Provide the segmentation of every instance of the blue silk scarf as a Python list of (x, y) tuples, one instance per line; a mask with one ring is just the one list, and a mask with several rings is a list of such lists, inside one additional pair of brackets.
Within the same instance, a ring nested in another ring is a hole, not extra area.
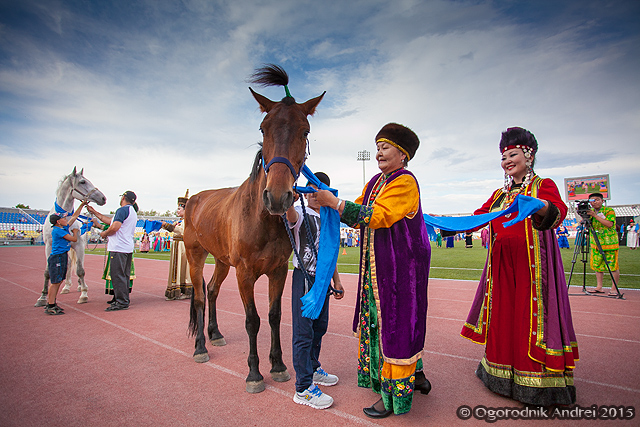
[(431, 228), (430, 233), (436, 228), (448, 231), (465, 231), (474, 229), (485, 225), (497, 218), (516, 212), (519, 214), (514, 219), (504, 223), (504, 227), (510, 226), (525, 219), (527, 217), (535, 213), (543, 207), (544, 203), (538, 199), (518, 194), (511, 205), (507, 209), (500, 211), (477, 215), (458, 217), (435, 217), (425, 214), (423, 216), (428, 229)]
[(162, 227), (162, 223), (161, 221), (151, 220), (146, 220), (144, 221), (144, 225), (143, 227), (145, 232), (150, 233), (155, 231), (159, 231)]
[[(83, 215), (79, 215), (78, 218), (79, 222), (83, 224), (80, 229), (80, 235), (84, 235), (86, 232), (90, 231), (93, 225), (92, 219), (88, 217)], [(62, 217), (71, 216), (73, 215), (74, 211), (68, 212), (58, 205), (56, 200), (54, 204), (55, 213)]]
[[(321, 207), (320, 212), (321, 227), (315, 280), (314, 284), (308, 293), (300, 299), (303, 303), (302, 310), (302, 315), (308, 318), (317, 319), (322, 309), (333, 274), (335, 270), (339, 251), (339, 237), (340, 217), (338, 211), (332, 208), (325, 207)], [(319, 189), (331, 191), (337, 197), (338, 191), (327, 186), (318, 179), (305, 164), (300, 172), (314, 185)], [(304, 187), (297, 187), (296, 185), (295, 190), (301, 193), (310, 193), (318, 191), (310, 186)]]

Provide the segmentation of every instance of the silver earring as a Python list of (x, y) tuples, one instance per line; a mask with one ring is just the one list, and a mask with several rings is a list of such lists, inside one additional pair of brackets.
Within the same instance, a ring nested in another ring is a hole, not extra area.
[(525, 178), (523, 182), (523, 188), (530, 184), (533, 178), (534, 173), (532, 167), (531, 169), (530, 164), (527, 164), (527, 174), (526, 172)]
[(503, 193), (507, 193), (509, 192), (512, 185), (513, 178), (506, 173), (508, 172), (505, 172), (504, 175), (504, 185), (502, 191)]

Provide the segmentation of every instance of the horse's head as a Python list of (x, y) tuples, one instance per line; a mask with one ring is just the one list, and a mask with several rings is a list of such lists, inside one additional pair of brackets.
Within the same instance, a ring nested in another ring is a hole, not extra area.
[(265, 206), (272, 215), (280, 215), (286, 212), (293, 203), (293, 186), (306, 159), (307, 137), (310, 131), (310, 126), (306, 116), (313, 114), (324, 94), (300, 104), (296, 103), (294, 98), (288, 96), (279, 102), (274, 102), (250, 89), (252, 94), (260, 106), (261, 111), (267, 113), (262, 122), (260, 129), (263, 135), (262, 154), (266, 176), (266, 185), (262, 195)]
[(83, 176), (83, 168), (78, 174), (74, 166), (74, 169), (68, 177), (72, 191), (71, 196), (79, 201), (88, 200), (95, 203), (100, 206), (102, 206), (106, 203), (106, 199), (105, 195), (92, 184), (88, 179)]

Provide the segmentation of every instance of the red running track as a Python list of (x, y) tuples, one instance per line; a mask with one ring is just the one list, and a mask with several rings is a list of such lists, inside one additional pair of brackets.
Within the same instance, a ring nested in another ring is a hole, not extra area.
[[(373, 391), (356, 387), (357, 342), (350, 331), (358, 277), (346, 274), (342, 276), (346, 294), (344, 301), (331, 300), (329, 331), (324, 339), (321, 360), (325, 369), (341, 378), (338, 386), (322, 388), (336, 401), (329, 410), (317, 410), (293, 403), (294, 379), (282, 384), (270, 379), (267, 279), (263, 277), (256, 284), (256, 301), (262, 320), (259, 342), (260, 367), (268, 389), (254, 396), (245, 392), (248, 340), (244, 327), (244, 312), (232, 270), (222, 288), (218, 304), (220, 328), (228, 344), (224, 347), (208, 347), (211, 361), (200, 365), (191, 360), (195, 341), (187, 336), (189, 301), (164, 301), (168, 263), (164, 261), (135, 259), (137, 277), (129, 311), (105, 312), (107, 299), (101, 278), (103, 256), (86, 256), (86, 276), (89, 289), (89, 303), (77, 305), (77, 291), (58, 296), (58, 303), (67, 310), (64, 316), (48, 316), (34, 306), (43, 283), (44, 247), (0, 248), (0, 426), (58, 425), (63, 426), (206, 426), (225, 425), (252, 426), (306, 426), (387, 425), (418, 426), (483, 425), (486, 421), (458, 419), (455, 412), (460, 405), (523, 408), (516, 402), (489, 392), (473, 374), (484, 348), (458, 336), (477, 287), (474, 281), (430, 280), (427, 337), (424, 360), (426, 374), (434, 386), (430, 396), (415, 395), (411, 413), (380, 420), (368, 419), (361, 410), (378, 400)], [(575, 373), (579, 406), (624, 405), (640, 409), (640, 330), (640, 292), (626, 289), (625, 300), (577, 296), (570, 297), (581, 358)], [(285, 288), (282, 334), (284, 359), (293, 378), (289, 286)], [(640, 425), (640, 416), (630, 421), (615, 421), (629, 425)], [(586, 421), (564, 420), (561, 425), (582, 424)], [(535, 424), (549, 425), (559, 421), (539, 420)], [(500, 424), (515, 425), (523, 422), (508, 420)], [(210, 276), (214, 266), (206, 266), (206, 278)]]

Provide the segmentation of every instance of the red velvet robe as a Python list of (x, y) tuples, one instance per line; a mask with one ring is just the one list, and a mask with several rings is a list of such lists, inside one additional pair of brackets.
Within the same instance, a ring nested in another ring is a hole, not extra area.
[[(477, 374), (491, 390), (527, 403), (541, 405), (574, 403), (573, 369), (578, 358), (578, 350), (572, 324), (566, 283), (558, 245), (553, 231), (565, 218), (567, 211), (553, 180), (536, 177), (523, 191), (524, 195), (546, 200), (552, 205), (544, 218), (535, 215), (509, 227), (503, 227), (503, 223), (513, 219), (505, 216), (492, 221), (490, 225), (490, 243), (487, 261), (474, 303), (460, 335), (480, 344), (486, 344), (486, 353), (478, 368)], [(499, 188), (475, 214), (482, 214), (506, 208), (509, 204)]]

